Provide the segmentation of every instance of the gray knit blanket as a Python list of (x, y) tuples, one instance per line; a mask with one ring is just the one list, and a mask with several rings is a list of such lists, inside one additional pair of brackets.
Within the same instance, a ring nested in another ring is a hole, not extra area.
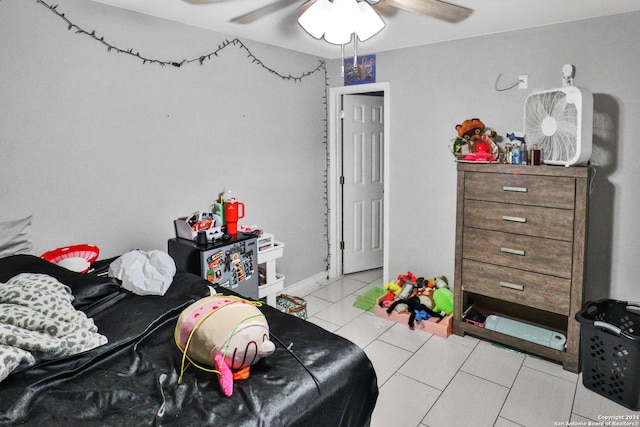
[(22, 273), (12, 278), (4, 285), (0, 284), (0, 382), (12, 373), (34, 365), (40, 361), (60, 358), (83, 352), (107, 343), (107, 338), (98, 333), (95, 323), (81, 311), (76, 310), (72, 305), (73, 296), (70, 288), (52, 277), (44, 274)]

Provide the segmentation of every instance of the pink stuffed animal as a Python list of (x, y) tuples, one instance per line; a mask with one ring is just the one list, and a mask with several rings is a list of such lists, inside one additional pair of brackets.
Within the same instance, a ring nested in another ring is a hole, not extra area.
[(180, 377), (180, 381), (185, 369), (185, 360), (195, 361), (211, 366), (215, 366), (218, 371), (220, 385), (226, 396), (231, 396), (233, 391), (233, 380), (248, 377), (248, 370), (251, 365), (275, 352), (275, 345), (269, 338), (269, 326), (266, 319), (254, 302), (230, 296), (216, 295), (199, 300), (184, 309), (178, 319), (174, 332), (175, 341), (183, 354), (183, 367)]

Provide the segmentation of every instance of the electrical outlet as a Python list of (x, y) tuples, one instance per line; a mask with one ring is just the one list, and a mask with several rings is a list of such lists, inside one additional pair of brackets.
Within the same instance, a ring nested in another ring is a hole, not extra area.
[(528, 75), (519, 75), (519, 81), (518, 88), (521, 89), (527, 89), (528, 87)]

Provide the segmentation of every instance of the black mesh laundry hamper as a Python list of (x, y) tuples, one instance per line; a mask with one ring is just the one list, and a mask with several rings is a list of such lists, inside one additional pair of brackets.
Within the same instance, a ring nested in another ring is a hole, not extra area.
[(615, 402), (635, 411), (640, 410), (640, 304), (608, 299), (604, 299), (593, 302), (588, 302), (576, 315), (576, 319), (581, 323), (581, 342), (580, 347), (583, 378), (583, 383), (585, 387)]

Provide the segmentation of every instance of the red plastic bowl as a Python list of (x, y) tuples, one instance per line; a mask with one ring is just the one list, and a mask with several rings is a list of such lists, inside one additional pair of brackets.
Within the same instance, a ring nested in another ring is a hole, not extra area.
[[(57, 264), (64, 259), (74, 257), (84, 258), (91, 264), (99, 257), (99, 247), (86, 244), (81, 244), (65, 247), (61, 247), (44, 253), (40, 257), (55, 264)], [(85, 273), (88, 269), (81, 272)]]

